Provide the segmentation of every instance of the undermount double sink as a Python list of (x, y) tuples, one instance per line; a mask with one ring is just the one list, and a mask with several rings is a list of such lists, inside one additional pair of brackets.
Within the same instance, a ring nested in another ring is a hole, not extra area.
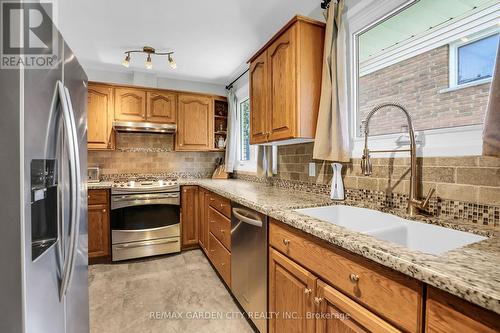
[(375, 238), (399, 244), (410, 249), (432, 254), (439, 255), (451, 250), (486, 239), (486, 237), (433, 225), (415, 221), (408, 220), (397, 216), (370, 209), (341, 205), (328, 206), (295, 210), (296, 212), (343, 227), (350, 230), (373, 236)]

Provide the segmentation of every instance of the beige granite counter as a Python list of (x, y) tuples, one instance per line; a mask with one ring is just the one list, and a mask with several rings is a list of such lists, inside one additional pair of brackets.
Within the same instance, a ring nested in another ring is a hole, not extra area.
[[(326, 196), (287, 190), (262, 184), (238, 180), (181, 179), (181, 185), (198, 185), (241, 204), (258, 211), (326, 241), (443, 290), (485, 308), (500, 314), (500, 237), (492, 235), (491, 230), (466, 224), (462, 225), (444, 220), (433, 220), (427, 217), (417, 218), (424, 222), (437, 224), (490, 236), (486, 240), (451, 251), (439, 256), (414, 251), (390, 242), (379, 240), (371, 236), (351, 231), (345, 228), (297, 213), (293, 209), (335, 204)], [(341, 202), (341, 204), (354, 204), (347, 202)]]
[[(185, 179), (179, 179), (181, 185), (198, 185), (238, 203), (253, 209), (333, 244), (436, 287), (485, 308), (500, 314), (500, 238), (492, 229), (481, 226), (420, 216), (417, 220), (489, 236), (486, 240), (457, 249), (438, 256), (411, 250), (399, 245), (377, 239), (371, 236), (352, 231), (342, 227), (297, 213), (294, 209), (336, 204), (326, 196), (295, 191), (253, 182), (239, 180)], [(88, 183), (89, 189), (111, 188), (112, 182)], [(366, 205), (347, 201), (339, 203), (369, 207)], [(403, 212), (388, 211), (407, 218)]]
[(110, 189), (113, 183), (114, 182), (106, 181), (101, 181), (99, 182), (88, 182), (87, 184), (87, 188), (90, 189)]

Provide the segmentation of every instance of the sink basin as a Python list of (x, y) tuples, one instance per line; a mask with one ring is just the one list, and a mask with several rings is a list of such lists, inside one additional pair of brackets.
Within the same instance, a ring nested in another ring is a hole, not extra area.
[(302, 214), (337, 225), (344, 227), (350, 230), (374, 236), (375, 238), (399, 244), (404, 246), (410, 249), (432, 254), (439, 255), (451, 250), (486, 239), (486, 237), (429, 224), (404, 219), (397, 216), (369, 209), (342, 205), (328, 206), (294, 210)]

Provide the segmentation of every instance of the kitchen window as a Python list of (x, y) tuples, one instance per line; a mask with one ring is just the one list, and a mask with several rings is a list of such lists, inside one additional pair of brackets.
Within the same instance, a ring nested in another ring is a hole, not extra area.
[(240, 113), (239, 120), (240, 134), (239, 157), (239, 161), (249, 161), (251, 156), (250, 151), (249, 137), (250, 135), (250, 102), (248, 98), (240, 103), (239, 104)]
[[(348, 30), (353, 32), (351, 42), (351, 99), (352, 111), (350, 118), (353, 137), (353, 156), (361, 156), (363, 149), (363, 121), (374, 106), (391, 101), (398, 101), (405, 105), (412, 117), (414, 129), (417, 133), (418, 156), (460, 156), (481, 154), (481, 135), (489, 94), (489, 89), (499, 41), (500, 25), (500, 6), (497, 2), (486, 0), (465, 4), (459, 0), (449, 0), (449, 7), (440, 7), (440, 2), (431, 0), (405, 1), (390, 0), (385, 8), (377, 6), (378, 1), (370, 1), (364, 9), (369, 15), (362, 18), (351, 17)], [(388, 150), (405, 146), (408, 141), (405, 116), (397, 110), (387, 108), (372, 118), (370, 123), (371, 149)], [(410, 26), (404, 22), (413, 22)]]
[(465, 87), (490, 82), (493, 74), (497, 49), (499, 41), (499, 32), (490, 33), (483, 34), (473, 37), (463, 37), (455, 43), (450, 44), (450, 88), (457, 87)]
[(242, 96), (244, 97), (238, 96), (238, 90), (237, 93), (238, 102), (237, 107), (238, 129), (238, 149), (237, 153), (238, 161), (236, 162), (235, 169), (239, 171), (252, 172), (256, 172), (256, 146), (250, 145), (250, 101), (248, 95), (248, 90), (243, 90), (247, 93)]

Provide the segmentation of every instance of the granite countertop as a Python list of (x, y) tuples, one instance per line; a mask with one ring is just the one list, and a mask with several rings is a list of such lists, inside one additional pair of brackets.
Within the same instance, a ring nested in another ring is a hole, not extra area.
[(113, 182), (109, 181), (101, 181), (99, 182), (88, 182), (87, 184), (87, 188), (90, 189), (110, 189), (112, 186)]
[[(352, 231), (342, 227), (297, 213), (294, 209), (336, 204), (326, 196), (278, 188), (264, 184), (232, 179), (228, 180), (196, 179), (179, 179), (181, 185), (198, 185), (238, 203), (260, 212), (328, 242), (381, 264), (490, 310), (500, 314), (500, 237), (490, 229), (470, 224), (461, 225), (454, 221), (417, 216), (417, 220), (489, 236), (486, 240), (444, 253), (438, 256), (407, 249), (400, 245), (377, 239), (371, 236)], [(111, 187), (111, 182), (99, 184), (88, 184), (90, 189)], [(363, 204), (345, 201), (340, 203), (367, 207)], [(388, 211), (407, 218), (402, 212)]]

